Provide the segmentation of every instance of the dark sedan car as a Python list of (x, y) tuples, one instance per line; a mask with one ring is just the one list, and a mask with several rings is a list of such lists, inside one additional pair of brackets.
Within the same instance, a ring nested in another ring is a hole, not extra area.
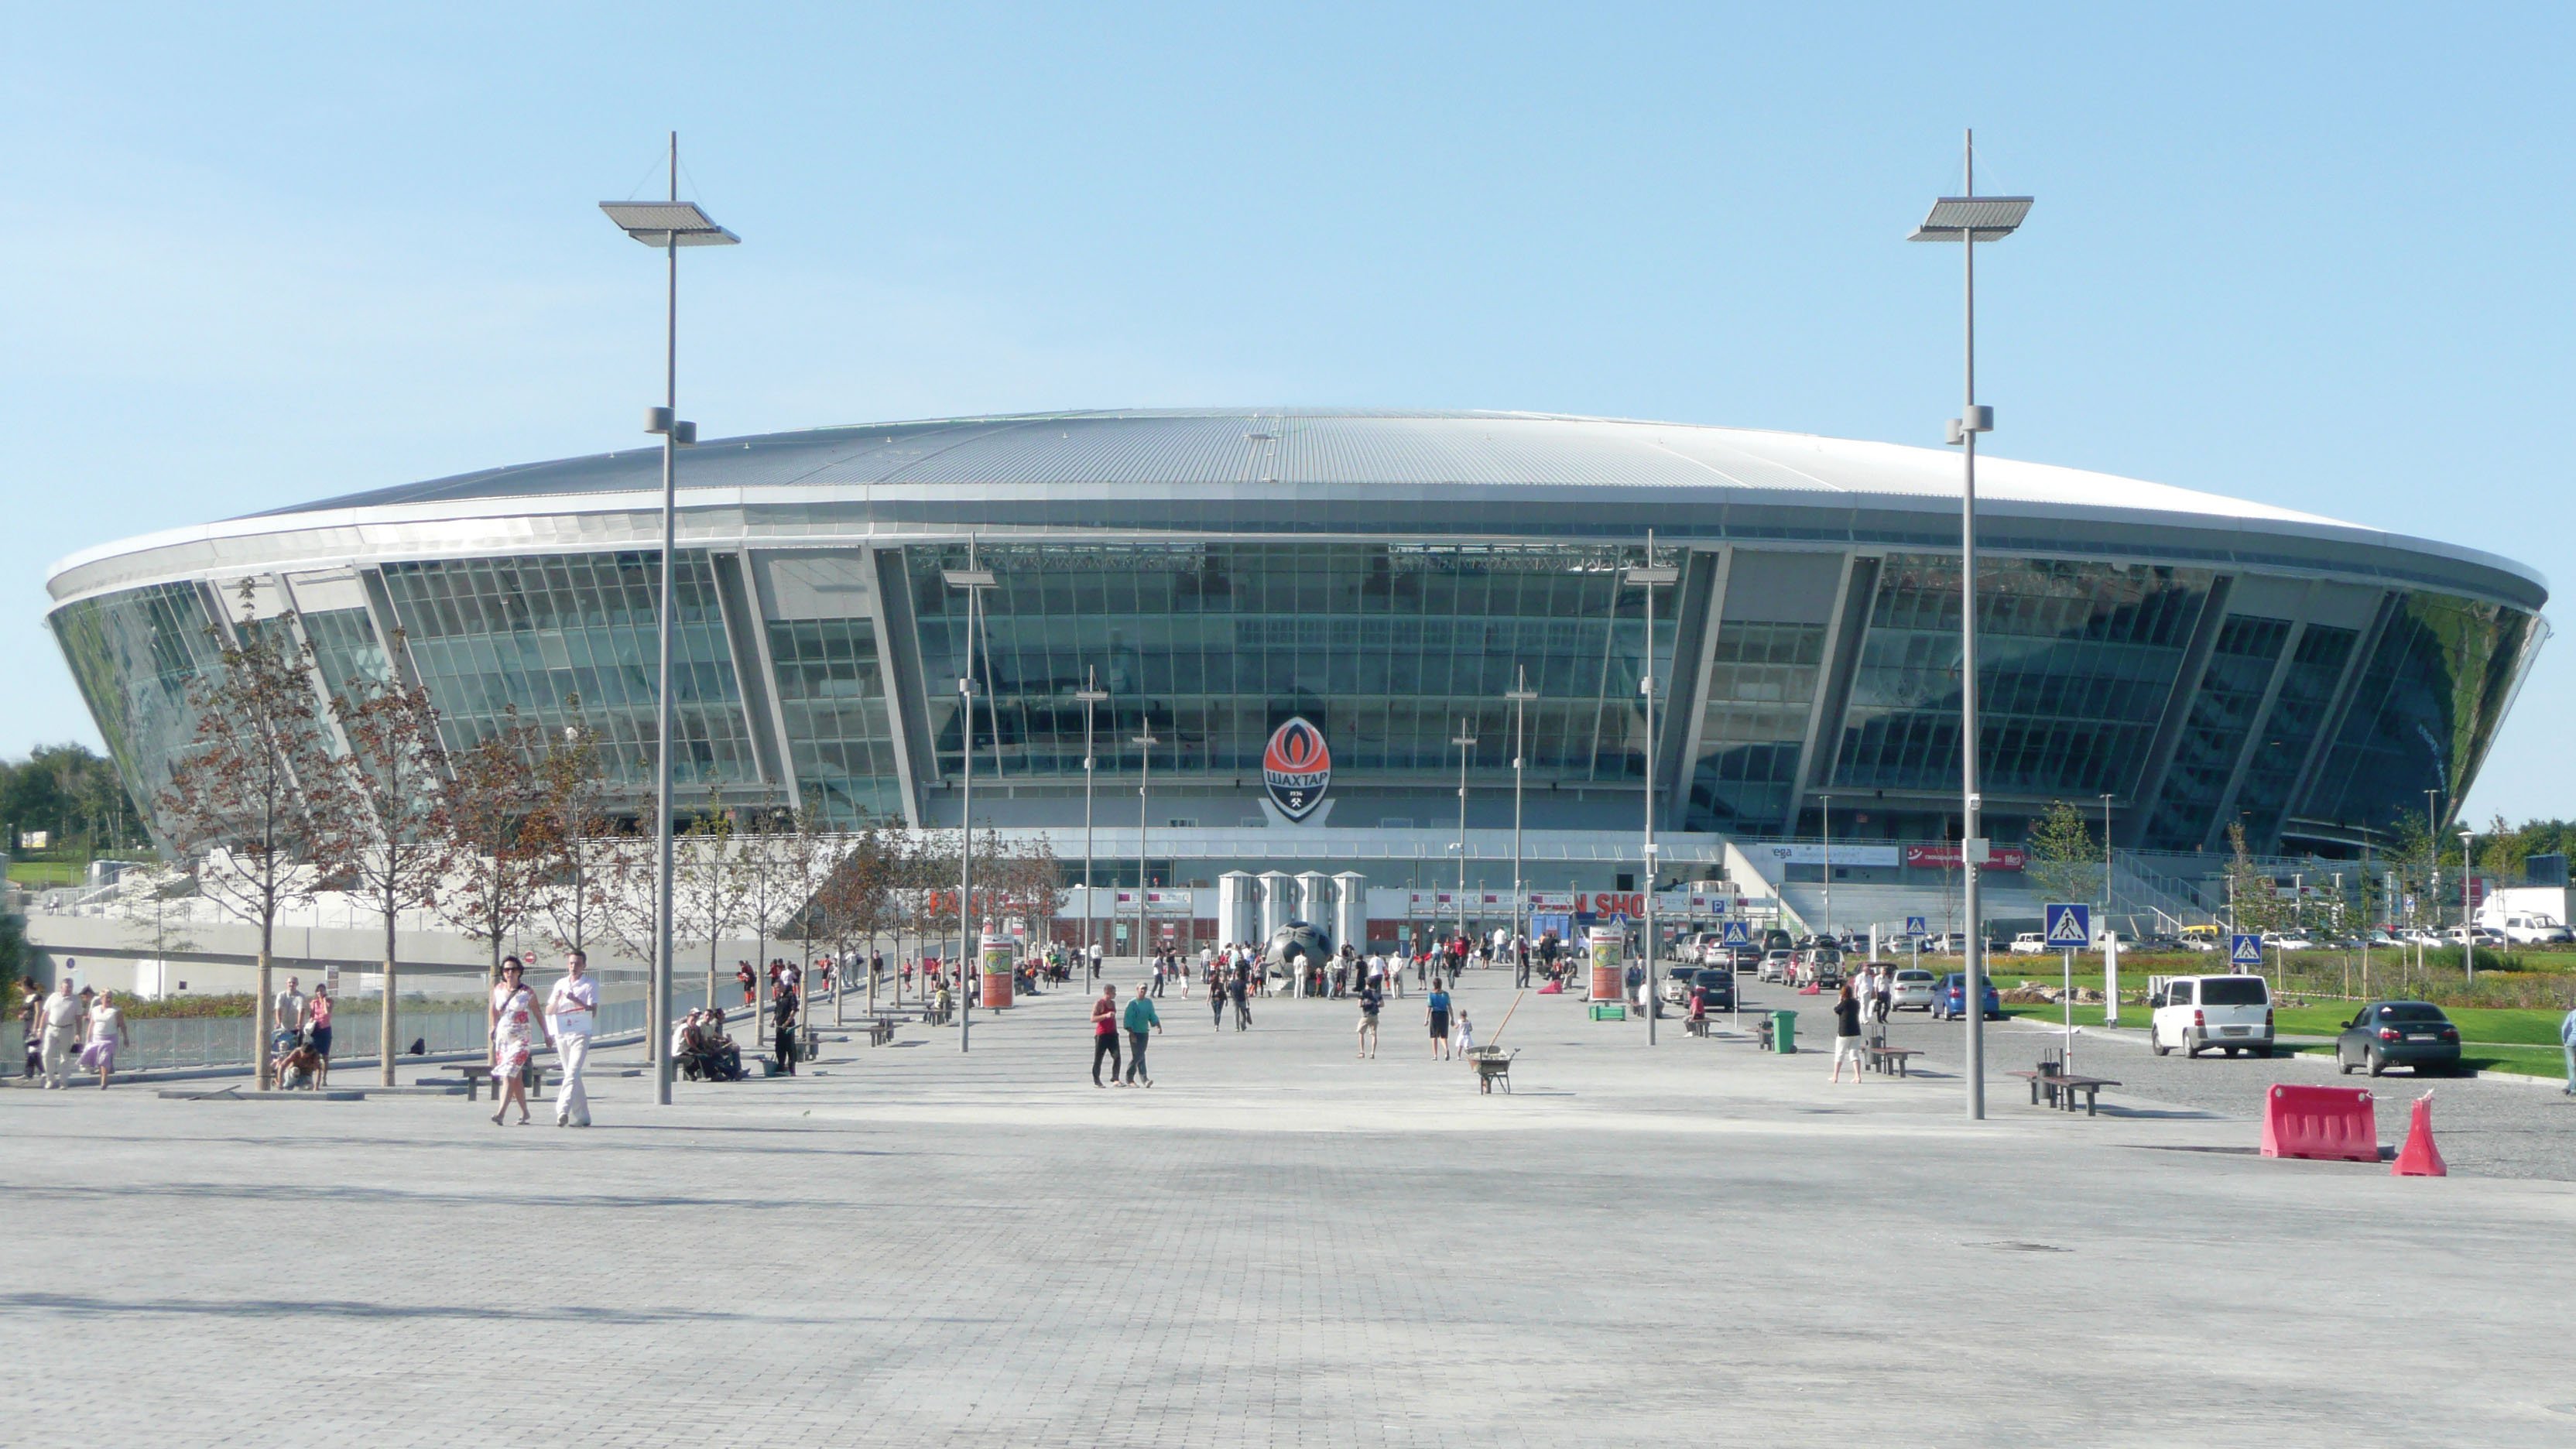
[(2345, 1027), (2335, 1042), (2338, 1068), (2346, 1074), (2363, 1067), (2374, 1077), (2394, 1065), (2411, 1066), (2418, 1075), (2433, 1071), (2457, 1071), (2461, 1057), (2460, 1032), (2439, 1007), (2424, 1002), (2394, 1001), (2366, 1005)]
[[(1734, 981), (1732, 973), (1725, 969), (1701, 969), (1695, 973), (1692, 984), (1693, 991), (1705, 991), (1707, 1010), (1713, 1011), (1731, 1010), (1734, 1004)], [(1686, 994), (1684, 999), (1686, 1003), (1690, 997)]]

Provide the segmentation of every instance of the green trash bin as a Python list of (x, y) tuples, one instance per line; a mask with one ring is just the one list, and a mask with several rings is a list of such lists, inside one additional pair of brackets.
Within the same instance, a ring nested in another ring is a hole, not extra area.
[(1792, 1010), (1779, 1010), (1771, 1013), (1773, 1051), (1783, 1054), (1792, 1054), (1796, 1053), (1795, 1036), (1797, 1013)]

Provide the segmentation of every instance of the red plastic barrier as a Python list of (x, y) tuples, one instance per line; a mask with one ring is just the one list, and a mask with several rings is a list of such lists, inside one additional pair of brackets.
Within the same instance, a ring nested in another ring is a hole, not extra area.
[(2431, 1092), (2427, 1091), (2413, 1103), (2409, 1134), (2392, 1168), (2392, 1175), (2409, 1176), (2447, 1176), (2447, 1166), (2434, 1141), (2430, 1123)]
[(2379, 1150), (2372, 1093), (2362, 1089), (2274, 1084), (2267, 1093), (2261, 1150), (2264, 1157), (2279, 1157), (2378, 1162)]

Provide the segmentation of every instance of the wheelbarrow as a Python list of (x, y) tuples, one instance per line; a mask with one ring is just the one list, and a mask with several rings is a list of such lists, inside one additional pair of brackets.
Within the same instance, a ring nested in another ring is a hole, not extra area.
[(1481, 1092), (1490, 1094), (1496, 1082), (1500, 1082), (1506, 1094), (1511, 1092), (1509, 1069), (1518, 1049), (1506, 1050), (1497, 1046), (1485, 1046), (1470, 1049), (1468, 1056), (1476, 1071)]

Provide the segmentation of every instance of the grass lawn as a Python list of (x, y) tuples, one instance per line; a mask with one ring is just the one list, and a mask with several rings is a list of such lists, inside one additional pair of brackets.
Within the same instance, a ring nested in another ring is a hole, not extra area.
[[(2543, 1047), (2554, 1055), (2559, 1047), (2559, 1026), (2565, 1014), (2554, 1010), (2448, 1007), (2444, 1013), (2460, 1028), (2464, 1042), (2473, 1045), (2511, 1045)], [(2358, 1004), (2336, 1003), (2317, 1006), (2278, 1008), (2275, 1023), (2281, 1032), (2334, 1036), (2351, 1018)]]
[(8, 878), (17, 884), (33, 887), (79, 885), (84, 881), (85, 865), (77, 861), (30, 860), (9, 861)]
[[(2563, 1080), (2565, 1063), (2561, 1052), (2557, 1047), (2489, 1046), (2471, 1044), (2463, 1046), (2462, 1066), (2475, 1070), (2493, 1070)], [(2302, 1054), (2331, 1057), (2334, 1048), (2330, 1044), (2298, 1048)], [(2406, 1076), (2406, 1069), (2398, 1069), (2397, 1076)]]

